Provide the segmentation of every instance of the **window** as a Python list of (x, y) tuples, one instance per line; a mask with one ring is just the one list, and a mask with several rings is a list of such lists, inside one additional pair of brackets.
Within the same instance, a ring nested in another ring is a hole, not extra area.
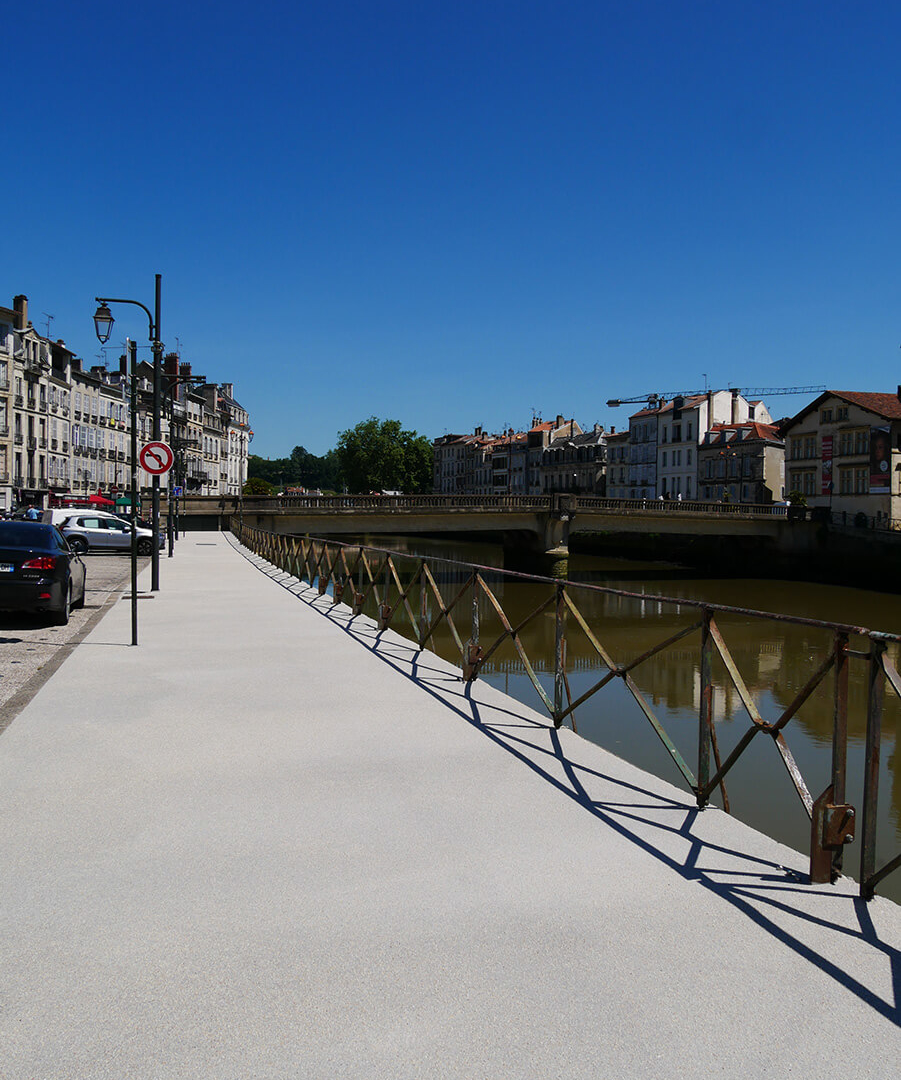
[(825, 408), (821, 410), (820, 419), (820, 423), (831, 423), (833, 418), (833, 412), (831, 408)]
[(690, 466), (692, 463), (692, 450), (687, 448), (686, 453), (686, 465)]
[(867, 494), (869, 490), (869, 467), (857, 467), (853, 469), (854, 475), (854, 494)]
[(675, 424), (673, 427), (673, 433), (672, 442), (681, 442), (681, 424)]
[(836, 414), (836, 419), (839, 421), (846, 421), (848, 418), (848, 406), (842, 406), (837, 409)]
[(667, 467), (667, 451), (662, 451), (662, 467), (665, 468)]
[(869, 432), (866, 428), (855, 432), (855, 454), (869, 454)]

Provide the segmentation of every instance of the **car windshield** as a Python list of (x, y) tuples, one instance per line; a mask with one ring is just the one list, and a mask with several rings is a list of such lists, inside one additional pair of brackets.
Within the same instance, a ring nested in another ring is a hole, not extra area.
[(53, 527), (43, 524), (19, 522), (0, 522), (0, 547), (15, 548), (56, 547)]

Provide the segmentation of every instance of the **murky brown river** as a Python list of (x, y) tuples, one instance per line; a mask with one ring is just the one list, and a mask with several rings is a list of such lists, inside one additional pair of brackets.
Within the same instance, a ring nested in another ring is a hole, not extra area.
[[(658, 594), (850, 624), (895, 633), (901, 631), (901, 597), (842, 587), (784, 581), (701, 579), (695, 571), (662, 564), (575, 555), (569, 560), (568, 579), (643, 594)], [(830, 631), (721, 613), (716, 621), (764, 720), (775, 721), (829, 653), (833, 640)], [(809, 851), (810, 822), (771, 738), (760, 733), (728, 775), (726, 783), (732, 814), (803, 852)], [(692, 770), (696, 769), (700, 686), (700, 631), (695, 632), (635, 669), (633, 678)], [(586, 589), (571, 593), (580, 613), (615, 662), (625, 662), (644, 653), (699, 617), (695, 607), (607, 595)], [(633, 763), (685, 788), (684, 780), (622, 679), (615, 679), (575, 711), (577, 732)], [(831, 673), (785, 729), (784, 735), (815, 799), (830, 782), (833, 682)], [(896, 747), (901, 707), (887, 687), (882, 739), (877, 867), (901, 850), (901, 760)], [(503, 566), (503, 550), (497, 545), (382, 536), (362, 540), (374, 546), (426, 556), (447, 602), (467, 578), (467, 570), (433, 561), (442, 558), (488, 566)], [(866, 662), (854, 659), (850, 665), (849, 700), (848, 801), (861, 809), (866, 708)], [(714, 664), (716, 735), (723, 760), (751, 723), (718, 657)], [(594, 685), (607, 670), (588, 638), (570, 616), (566, 632), (567, 664), (572, 701)], [(481, 677), (538, 710), (544, 707), (509, 640), (486, 662)], [(552, 606), (522, 629), (521, 642), (545, 690), (553, 700), (555, 620)], [(550, 586), (486, 575), (511, 624), (518, 625), (548, 597)], [(482, 646), (487, 649), (502, 627), (485, 601), (480, 608)], [(879, 892), (901, 902), (901, 870), (881, 883)], [(438, 652), (459, 664), (459, 653), (446, 629), (438, 638)], [(455, 619), (461, 638), (469, 637), (471, 604), (466, 600)], [(845, 851), (845, 872), (857, 876), (859, 839)], [(890, 645), (889, 657), (898, 666), (898, 648)], [(418, 616), (418, 590), (413, 607)], [(859, 637), (850, 646), (863, 647)]]

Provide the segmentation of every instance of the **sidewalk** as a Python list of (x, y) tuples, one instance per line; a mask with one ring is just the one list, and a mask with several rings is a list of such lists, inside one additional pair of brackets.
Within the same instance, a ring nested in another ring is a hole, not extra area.
[(265, 565), (223, 534), (190, 534), (162, 566), (162, 592), (139, 602), (141, 646), (130, 649), (130, 603), (120, 601), (0, 737), (0, 1079), (9, 1080), (484, 1078), (806, 1077), (822, 1070), (846, 1078), (891, 1076), (901, 1050), (901, 908), (883, 899), (859, 903), (853, 885), (806, 886), (806, 859), (713, 809), (697, 815), (687, 794), (614, 758), (479, 682), (467, 688), (456, 669), (389, 632), (378, 638), (373, 625)]

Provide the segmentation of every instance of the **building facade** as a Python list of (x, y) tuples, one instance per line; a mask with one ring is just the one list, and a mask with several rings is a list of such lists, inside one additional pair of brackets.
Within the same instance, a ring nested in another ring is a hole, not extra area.
[(802, 500), (810, 506), (829, 508), (849, 523), (872, 523), (896, 527), (901, 521), (901, 390), (899, 386), (897, 394), (853, 391), (826, 391), (784, 425), (786, 492), (789, 499)]
[(698, 497), (704, 501), (728, 501), (738, 503), (769, 504), (783, 501), (785, 481), (785, 446), (778, 428), (774, 425), (749, 421), (744, 423), (715, 425), (704, 437), (698, 452), (699, 475), (698, 482)]
[[(27, 505), (45, 506), (57, 500), (101, 495), (113, 501), (127, 491), (130, 483), (130, 390), (126, 359), (121, 358), (117, 369), (95, 366), (87, 370), (62, 340), (53, 342), (39, 334), (28, 319), (28, 297), (15, 296), (12, 308), (0, 307), (0, 512)], [(236, 401), (232, 383), (211, 384), (195, 379), (181, 397), (184, 472), (192, 493), (239, 496), (247, 477), (247, 459), (252, 436), (247, 411)], [(153, 366), (141, 360), (137, 375), (137, 426), (141, 445), (152, 438)], [(164, 388), (162, 437), (178, 434), (169, 416), (172, 410)], [(144, 493), (151, 491), (152, 477), (139, 468), (138, 483)]]

